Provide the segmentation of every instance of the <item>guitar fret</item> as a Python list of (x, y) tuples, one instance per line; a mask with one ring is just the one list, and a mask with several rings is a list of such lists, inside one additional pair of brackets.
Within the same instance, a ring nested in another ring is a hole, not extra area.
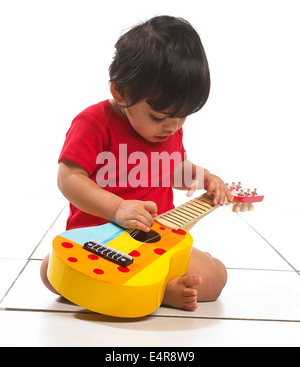
[(166, 215), (168, 216), (174, 217), (181, 222), (184, 222), (185, 220), (183, 217), (183, 216), (176, 212), (171, 212)]
[(195, 217), (191, 215), (192, 214), (186, 213), (184, 210), (186, 209), (184, 208), (181, 209), (177, 209), (179, 210), (176, 212), (184, 214), (182, 215), (184, 216), (191, 219)]
[(211, 207), (214, 207), (213, 201), (210, 199), (206, 197), (205, 197), (200, 200), (206, 203)]
[(175, 223), (170, 220), (166, 219), (161, 216), (160, 217), (155, 219), (157, 223), (158, 223), (166, 227), (176, 230), (180, 228), (181, 226)]
[(214, 206), (209, 203), (208, 203), (205, 201), (204, 201), (200, 203), (202, 204), (202, 205), (209, 209), (213, 208)]
[(199, 212), (198, 213), (202, 214), (206, 212), (206, 210), (203, 210), (203, 208), (200, 209), (199, 206), (195, 205), (191, 203), (190, 205), (194, 208), (192, 209)]
[(213, 205), (212, 199), (211, 199), (205, 195), (203, 195), (194, 199), (187, 203), (182, 205), (177, 208), (173, 209), (166, 213), (159, 216), (156, 220), (159, 223), (173, 229), (177, 229), (191, 224), (195, 222), (199, 219), (204, 216), (217, 207)]
[(213, 208), (214, 207), (213, 203), (209, 200), (205, 198), (202, 199), (197, 201), (199, 202), (199, 203), (206, 206), (210, 208)]
[(205, 201), (204, 200), (200, 200), (202, 201), (196, 199), (195, 198), (194, 203), (196, 203), (203, 206), (207, 208), (211, 208), (211, 205)]
[(171, 220), (176, 224), (177, 224), (181, 225), (185, 223), (185, 220), (181, 218), (183, 217), (178, 216), (174, 213), (170, 213), (170, 214), (163, 215), (165, 216), (163, 217)]
[(191, 207), (191, 205), (190, 205), (184, 209), (189, 212), (193, 215), (200, 216), (198, 215), (203, 213), (202, 212), (197, 210), (196, 209)]
[[(176, 229), (181, 227), (184, 223), (182, 222), (179, 223), (178, 220), (175, 219), (175, 221), (172, 217), (168, 217), (164, 215), (162, 218), (157, 220), (158, 222), (162, 224), (170, 227)], [(167, 224), (165, 223), (163, 222), (167, 222)]]
[(190, 217), (193, 219), (194, 219), (202, 215), (202, 213), (194, 211), (190, 210), (192, 209), (187, 209), (187, 213), (188, 212)]
[(209, 210), (212, 208), (206, 205), (202, 203), (204, 202), (199, 202), (195, 201), (193, 202), (201, 208), (204, 208), (205, 210)]

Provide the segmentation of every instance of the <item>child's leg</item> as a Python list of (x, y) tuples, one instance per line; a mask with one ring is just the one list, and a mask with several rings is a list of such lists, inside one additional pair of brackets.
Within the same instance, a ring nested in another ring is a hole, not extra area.
[(49, 263), (50, 254), (48, 254), (43, 261), (40, 270), (40, 275), (43, 282), (46, 287), (51, 291), (56, 294), (59, 294), (53, 287), (50, 283), (47, 276), (48, 265)]
[(187, 274), (180, 278), (176, 278), (167, 284), (163, 305), (171, 307), (189, 310), (194, 310), (198, 307), (197, 302), (204, 302), (215, 301), (220, 295), (227, 282), (227, 271), (224, 265), (219, 260), (212, 257), (207, 253), (205, 253), (193, 248), (189, 268)]

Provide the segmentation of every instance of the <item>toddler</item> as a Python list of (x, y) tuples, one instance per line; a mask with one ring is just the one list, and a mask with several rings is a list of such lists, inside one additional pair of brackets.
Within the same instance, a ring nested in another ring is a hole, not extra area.
[[(67, 222), (67, 229), (100, 225), (110, 221), (124, 228), (134, 228), (147, 232), (153, 224), (156, 216), (173, 208), (173, 188), (187, 190), (187, 195), (191, 196), (196, 190), (205, 188), (209, 194), (214, 194), (214, 204), (223, 205), (226, 199), (231, 202), (231, 195), (223, 181), (208, 171), (188, 161), (182, 140), (183, 134), (182, 127), (188, 116), (200, 110), (208, 99), (210, 88), (210, 75), (207, 59), (199, 35), (191, 25), (183, 19), (167, 16), (158, 16), (136, 26), (120, 37), (116, 45), (116, 52), (110, 68), (110, 88), (112, 99), (101, 102), (86, 109), (74, 119), (67, 135), (59, 160), (58, 185), (62, 193), (70, 202), (70, 215)], [(217, 259), (206, 253), (193, 249), (187, 274), (171, 281), (167, 284), (163, 305), (192, 311), (198, 307), (197, 302), (217, 300), (227, 281), (226, 267)], [(41, 267), (41, 277), (46, 286), (56, 293), (47, 278), (48, 254)]]

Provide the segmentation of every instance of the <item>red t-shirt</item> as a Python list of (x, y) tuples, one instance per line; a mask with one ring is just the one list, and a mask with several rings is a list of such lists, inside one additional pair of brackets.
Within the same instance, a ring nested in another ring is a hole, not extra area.
[[(67, 133), (66, 138), (59, 160), (66, 159), (77, 163), (87, 171), (91, 179), (101, 187), (127, 200), (133, 200), (154, 201), (158, 207), (158, 215), (173, 208), (173, 193), (171, 185), (171, 179), (174, 169), (185, 157), (185, 152), (182, 140), (182, 128), (165, 142), (155, 143), (148, 142), (135, 132), (130, 123), (126, 118), (119, 115), (113, 110), (108, 100), (89, 107), (81, 112), (73, 121)], [(87, 214), (70, 204), (70, 215), (67, 222), (67, 229), (100, 225), (108, 222), (101, 218)]]

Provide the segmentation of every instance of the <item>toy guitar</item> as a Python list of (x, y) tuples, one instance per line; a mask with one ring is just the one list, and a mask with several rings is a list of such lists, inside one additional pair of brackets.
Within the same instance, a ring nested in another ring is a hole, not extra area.
[[(156, 218), (150, 232), (146, 233), (135, 229), (125, 230), (111, 223), (100, 226), (75, 229), (63, 233), (54, 239), (48, 271), (48, 278), (53, 287), (64, 297), (80, 306), (98, 313), (119, 317), (133, 318), (145, 316), (155, 311), (162, 303), (166, 285), (171, 280), (186, 274), (189, 264), (193, 240), (191, 236), (184, 228), (194, 223), (218, 207), (213, 205), (213, 197), (205, 194)], [(230, 189), (235, 203), (248, 206), (255, 202), (262, 201), (264, 197), (255, 191), (243, 190), (239, 185), (231, 185)]]

